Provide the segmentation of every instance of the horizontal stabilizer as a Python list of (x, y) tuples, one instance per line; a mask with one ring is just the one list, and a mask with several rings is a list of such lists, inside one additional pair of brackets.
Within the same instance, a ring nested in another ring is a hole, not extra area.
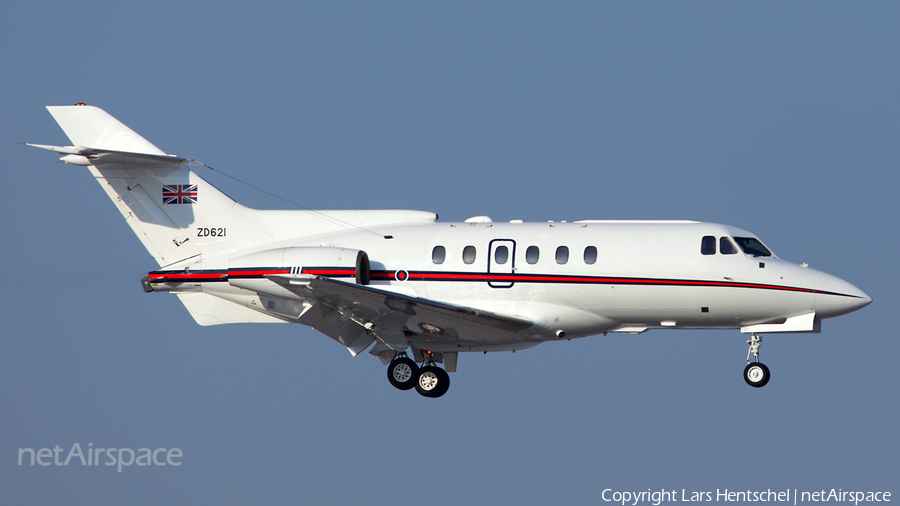
[(100, 165), (118, 163), (133, 165), (141, 165), (166, 163), (177, 164), (186, 162), (188, 160), (172, 155), (162, 155), (130, 152), (71, 146), (57, 146), (25, 143), (26, 145), (67, 155), (59, 159), (64, 162), (76, 165)]

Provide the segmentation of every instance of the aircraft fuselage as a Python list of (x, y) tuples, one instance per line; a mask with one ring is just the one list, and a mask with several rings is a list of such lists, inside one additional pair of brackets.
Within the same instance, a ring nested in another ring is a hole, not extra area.
[[(353, 280), (355, 269), (337, 265), (287, 265), (253, 265), (253, 274), (260, 282), (249, 290), (230, 283), (229, 264), (234, 257), (283, 248), (344, 248), (367, 252), (371, 268), (371, 286), (415, 297), (476, 307), (492, 312), (517, 316), (533, 321), (533, 327), (520, 332), (520, 339), (486, 340), (464, 335), (446, 343), (438, 339), (427, 346), (434, 351), (473, 351), (522, 348), (542, 341), (574, 338), (615, 331), (635, 333), (658, 328), (705, 328), (732, 329), (761, 324), (780, 324), (789, 318), (814, 312), (816, 321), (846, 313), (865, 305), (871, 300), (856, 287), (832, 276), (778, 258), (745, 253), (733, 238), (755, 238), (753, 234), (731, 226), (696, 222), (585, 221), (551, 223), (430, 223), (361, 229), (288, 240), (194, 264), (186, 275), (183, 266), (153, 272), (150, 281), (164, 277), (180, 280), (169, 288), (173, 291), (199, 291), (220, 296), (256, 295), (260, 286), (270, 285), (273, 298), (281, 287), (265, 278), (274, 274), (295, 273)], [(303, 304), (290, 304), (290, 296), (276, 305), (278, 317), (295, 320), (304, 310)], [(715, 239), (715, 252), (701, 252), (704, 237)], [(730, 241), (732, 249), (723, 254), (722, 241)], [(267, 301), (251, 307), (267, 308)]]

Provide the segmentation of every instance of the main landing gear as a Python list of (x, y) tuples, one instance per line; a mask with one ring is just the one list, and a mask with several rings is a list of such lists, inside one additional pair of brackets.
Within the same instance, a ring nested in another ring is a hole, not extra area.
[(420, 367), (404, 353), (400, 353), (389, 365), (387, 371), (388, 379), (393, 386), (401, 390), (407, 390), (415, 388), (418, 393), (426, 397), (436, 398), (445, 394), (449, 388), (449, 375), (445, 370), (438, 367), (430, 360), (426, 360), (425, 365)]
[[(747, 358), (747, 365), (744, 371), (744, 380), (751, 386), (758, 388), (765, 386), (770, 378), (769, 368), (759, 361), (759, 352), (762, 340), (758, 334), (752, 332), (751, 338), (746, 341), (749, 346)], [(750, 358), (751, 352), (755, 358), (755, 362), (750, 363)]]

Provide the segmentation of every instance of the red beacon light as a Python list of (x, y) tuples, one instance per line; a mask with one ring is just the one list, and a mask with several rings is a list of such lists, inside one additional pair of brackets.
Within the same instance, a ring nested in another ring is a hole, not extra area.
[(73, 105), (77, 106), (84, 106), (87, 104), (83, 103), (77, 103)]

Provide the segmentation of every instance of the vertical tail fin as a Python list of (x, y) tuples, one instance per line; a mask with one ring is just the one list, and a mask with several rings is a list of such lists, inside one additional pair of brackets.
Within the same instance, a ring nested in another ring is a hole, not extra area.
[(187, 160), (167, 154), (101, 109), (91, 106), (48, 106), (49, 111), (74, 145), (65, 147), (29, 144), (33, 146), (63, 154), (62, 161), (87, 167), (125, 218), (129, 225), (161, 267), (167, 267), (195, 257), (226, 265), (225, 254), (282, 240), (342, 230), (356, 229), (378, 235), (370, 227), (408, 223), (433, 223), (437, 217), (434, 213), (403, 210), (349, 210), (327, 211), (295, 210), (254, 210), (240, 205), (189, 169)]
[(161, 266), (171, 265), (202, 254), (216, 254), (235, 249), (233, 238), (240, 237), (242, 246), (269, 241), (271, 237), (247, 219), (241, 211), (242, 207), (189, 169), (186, 160), (167, 154), (101, 109), (93, 106), (50, 106), (48, 110), (75, 146), (68, 147), (32, 145), (65, 154), (60, 160), (71, 164), (87, 166), (149, 252)]
[(105, 150), (167, 156), (167, 154), (123, 124), (103, 110), (93, 106), (77, 105), (75, 106), (47, 106), (48, 110), (75, 146), (86, 147)]

